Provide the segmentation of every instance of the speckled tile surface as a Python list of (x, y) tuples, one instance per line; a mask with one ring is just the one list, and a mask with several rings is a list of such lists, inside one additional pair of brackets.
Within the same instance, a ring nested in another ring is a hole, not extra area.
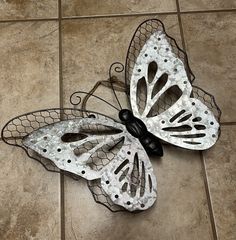
[(236, 56), (236, 36), (235, 32), (236, 16), (234, 13), (212, 13), (208, 14), (204, 13), (205, 14), (183, 15), (182, 19), (186, 44), (189, 57), (190, 66), (196, 76), (195, 84), (203, 88), (213, 94), (222, 111), (222, 122), (232, 122), (236, 121), (236, 117), (235, 113), (236, 109), (236, 70), (235, 66)]
[[(195, 84), (203, 88), (213, 94), (222, 110), (222, 121), (229, 124), (223, 126), (220, 140), (213, 148), (203, 153), (205, 166), (199, 153), (170, 146), (164, 146), (164, 157), (151, 159), (158, 182), (158, 201), (150, 210), (137, 214), (123, 213), (113, 213), (103, 206), (95, 203), (85, 181), (77, 181), (68, 177), (60, 178), (59, 174), (48, 172), (37, 162), (27, 157), (24, 151), (16, 147), (5, 145), (0, 139), (0, 239), (39, 240), (43, 239), (68, 240), (106, 240), (111, 239), (160, 240), (232, 240), (236, 239), (235, 190), (235, 122), (236, 91), (235, 80), (235, 12), (236, 4), (235, 0), (223, 1), (202, 0), (196, 1), (179, 0), (180, 10), (189, 12), (180, 15), (183, 27), (183, 36), (186, 44), (190, 65), (196, 77)], [(168, 34), (176, 39), (180, 46), (182, 41), (175, 0), (162, 1), (158, 0), (107, 1), (81, 0), (18, 1), (0, 0), (0, 128), (9, 119), (23, 113), (44, 108), (59, 107), (60, 100), (64, 107), (68, 107), (70, 94), (77, 90), (89, 91), (98, 80), (107, 80), (109, 65), (116, 61), (124, 62), (131, 37), (139, 24), (146, 19), (158, 18), (164, 22)], [(92, 100), (88, 104), (88, 108), (117, 118), (117, 110), (110, 108), (104, 103)], [(110, 88), (100, 87), (95, 93), (117, 107), (116, 100)], [(117, 93), (123, 107), (127, 107), (127, 98), (123, 93)], [(67, 19), (61, 19), (61, 29), (59, 15)], [(190, 11), (204, 11), (197, 14)], [(119, 74), (121, 80), (125, 75)], [(156, 16), (152, 13), (163, 13)]]
[(21, 239), (49, 239), (60, 239), (60, 177), (58, 174), (49, 172), (44, 169), (44, 167), (34, 160), (28, 158), (23, 150), (19, 148), (8, 146), (4, 143), (0, 142), (0, 160), (1, 164), (0, 173), (0, 240)]
[(236, 239), (236, 191), (235, 193), (236, 185), (236, 141), (235, 137), (236, 133), (236, 125), (232, 126), (226, 126), (222, 127), (221, 137), (219, 141), (217, 146), (204, 153), (206, 168), (211, 196), (216, 225), (216, 229), (218, 234), (218, 239), (221, 240), (226, 239), (231, 240)]
[(21, 19), (48, 18), (56, 18), (58, 14), (58, 1), (56, 0), (42, 0), (38, 1), (32, 0), (0, 0), (0, 20), (10, 20)]
[[(159, 198), (157, 204), (147, 212), (138, 214), (117, 213), (115, 214), (111, 213), (104, 207), (94, 203), (92, 196), (87, 187), (84, 181), (75, 182), (67, 177), (65, 183), (65, 216), (66, 226), (65, 231), (67, 239), (75, 238), (80, 239), (108, 239), (113, 233), (113, 239), (154, 239), (158, 236), (162, 239), (170, 239), (174, 237), (177, 239), (198, 239), (199, 235), (204, 239), (212, 239), (211, 226), (208, 211), (207, 201), (202, 174), (202, 164), (198, 152), (185, 151), (174, 147), (167, 147), (163, 159), (154, 159), (152, 162), (155, 167), (155, 171), (158, 181), (158, 188)], [(95, 19), (78, 21), (67, 21), (63, 23), (63, 76), (64, 98), (65, 104), (67, 107), (69, 95), (73, 92), (76, 85), (78, 90), (89, 90), (95, 83), (99, 79), (106, 79), (108, 67), (111, 63), (117, 60), (124, 61), (129, 41), (137, 24), (146, 18), (140, 17), (126, 18), (104, 19)], [(180, 42), (178, 23), (176, 16), (163, 16), (163, 20), (165, 24), (167, 32), (173, 36)], [(103, 89), (97, 92), (103, 97), (110, 98), (110, 103), (113, 97), (110, 89)], [(94, 107), (99, 111), (105, 112), (110, 116), (110, 110), (108, 110), (97, 103)], [(89, 72), (85, 70), (89, 68)]]
[[(145, 16), (143, 17), (135, 17), (99, 19), (86, 19), (78, 21), (74, 20), (67, 20), (63, 22), (63, 29), (62, 33), (63, 45), (63, 74), (64, 106), (68, 106), (70, 94), (78, 90), (89, 91), (97, 81), (108, 79), (108, 72), (111, 64), (118, 61), (124, 64), (129, 44), (133, 34), (138, 25), (148, 17)], [(167, 33), (175, 37), (180, 45), (180, 37), (177, 18), (176, 16), (161, 16), (160, 19), (163, 20), (166, 26)], [(95, 93), (109, 101), (114, 100), (111, 90), (105, 88), (101, 88)], [(104, 107), (106, 108), (101, 108), (104, 113), (109, 114), (111, 109)], [(124, 96), (120, 98), (125, 101)]]
[(58, 22), (22, 22), (20, 23), (0, 23), (0, 33), (1, 37), (0, 46), (0, 73), (1, 71), (0, 80), (0, 126), (2, 127), (10, 117), (12, 118), (20, 114), (39, 109), (59, 106), (59, 101), (58, 50)]
[(212, 239), (211, 227), (206, 199), (204, 184), (202, 176), (202, 166), (198, 152), (194, 152), (177, 149), (174, 147), (164, 147), (165, 156), (161, 159), (152, 159), (155, 174), (157, 177), (159, 195), (156, 204), (147, 211), (135, 214), (129, 213), (113, 213), (104, 207), (95, 203), (91, 194), (84, 181), (75, 181), (66, 177), (65, 186), (65, 201), (66, 239), (83, 239), (87, 240), (112, 239), (116, 240), (121, 239), (127, 240), (132, 239), (142, 240), (143, 239), (153, 240), (158, 239), (179, 239), (183, 240), (192, 239), (196, 240), (201, 239), (208, 240)]
[(198, 1), (194, 0), (179, 0), (180, 8), (181, 11), (187, 11), (206, 10), (218, 10), (231, 9), (235, 9), (236, 7), (236, 1), (234, 0), (227, 0), (223, 1), (219, 0), (202, 0)]
[(120, 0), (116, 1), (108, 0), (104, 1), (90, 0), (62, 0), (62, 10), (63, 16), (85, 16), (100, 15), (123, 14), (128, 14), (143, 13), (152, 12), (156, 13), (161, 12), (171, 12), (176, 11), (176, 4), (175, 0), (167, 0), (163, 1), (159, 0), (146, 0), (148, 1), (140, 0), (134, 0), (130, 1)]

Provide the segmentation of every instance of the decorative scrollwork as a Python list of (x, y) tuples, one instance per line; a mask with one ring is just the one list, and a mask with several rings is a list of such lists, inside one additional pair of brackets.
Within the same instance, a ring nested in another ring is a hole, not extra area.
[(78, 107), (82, 101), (81, 95), (80, 97), (81, 92), (75, 92), (71, 94), (70, 98), (70, 102), (74, 107)]
[(118, 62), (113, 62), (115, 63), (112, 63), (109, 69), (109, 77), (111, 82), (114, 81), (114, 75), (112, 75), (113, 70), (115, 71), (113, 72), (120, 73), (124, 71), (124, 65), (122, 63)]

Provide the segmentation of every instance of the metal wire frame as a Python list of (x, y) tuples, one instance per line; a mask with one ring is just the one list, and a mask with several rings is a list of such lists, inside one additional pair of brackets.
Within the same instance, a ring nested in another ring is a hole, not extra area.
[[(1, 132), (1, 136), (3, 140), (6, 144), (16, 146), (22, 148), (26, 152), (27, 156), (35, 160), (41, 164), (47, 171), (61, 173), (67, 176), (71, 177), (76, 180), (82, 179), (78, 176), (69, 172), (61, 170), (56, 167), (53, 162), (45, 158), (33, 151), (28, 147), (23, 144), (23, 139), (29, 135), (32, 132), (44, 126), (62, 121), (78, 118), (91, 116), (91, 115), (107, 117), (106, 115), (93, 111), (84, 110), (71, 108), (54, 108), (50, 109), (45, 109), (31, 112), (17, 116), (12, 119), (5, 124)], [(106, 207), (110, 210), (115, 212), (120, 211), (124, 211), (124, 209), (113, 203), (108, 196), (102, 189), (99, 180), (95, 180), (91, 181), (87, 181), (87, 185), (91, 192), (95, 201), (100, 204)], [(103, 165), (107, 164), (102, 162)]]
[(167, 34), (163, 22), (158, 19), (148, 19), (140, 24), (136, 29), (132, 38), (129, 44), (125, 62), (125, 82), (128, 87), (131, 76), (134, 62), (135, 63), (136, 58), (137, 58), (140, 51), (146, 42), (153, 33), (159, 30), (163, 32), (165, 34), (168, 41), (172, 47), (172, 49), (176, 54), (184, 63), (187, 74), (191, 83), (193, 83), (195, 79), (195, 77), (189, 65), (188, 57), (187, 56), (186, 52), (181, 49), (174, 38), (173, 38)]
[[(45, 109), (43, 110), (30, 112), (16, 117), (6, 123), (1, 132), (1, 137), (4, 142), (10, 145), (21, 147), (29, 157), (39, 162), (47, 170), (53, 172), (60, 172), (77, 180), (81, 179), (78, 176), (58, 169), (52, 162), (48, 160), (36, 155), (20, 143), (22, 140), (28, 133), (16, 135), (12, 134), (14, 130), (12, 129), (9, 130), (10, 123), (20, 119), (23, 117), (29, 116), (39, 112), (43, 113), (56, 112), (57, 114), (51, 117), (51, 121), (45, 121), (42, 117), (41, 122), (37, 120), (38, 124), (32, 124), (33, 119), (28, 119), (31, 127), (31, 131), (33, 131), (48, 124), (64, 120), (71, 119), (78, 117), (86, 117), (91, 114), (97, 114), (109, 117), (95, 111), (88, 111), (86, 105), (90, 98), (93, 97), (100, 101), (104, 102), (108, 106), (112, 107), (118, 111), (122, 107), (116, 94), (116, 91), (124, 91), (129, 99), (129, 77), (132, 70), (129, 63), (132, 50), (137, 51), (137, 48), (133, 48), (133, 44), (138, 32), (140, 31), (145, 24), (149, 25), (150, 22), (157, 24), (157, 27), (161, 27), (165, 33), (164, 25), (160, 20), (152, 19), (144, 22), (139, 25), (129, 45), (129, 48), (127, 54), (125, 68), (123, 64), (118, 62), (111, 64), (109, 71), (109, 76), (108, 80), (100, 81), (90, 92), (78, 91), (73, 93), (70, 98), (70, 102), (74, 108), (59, 108)], [(213, 96), (197, 86), (193, 86), (192, 97), (199, 99), (213, 112), (216, 117), (220, 122), (221, 112)], [(125, 209), (115, 206), (106, 197), (98, 183), (88, 181), (88, 186), (96, 202), (106, 207), (113, 212), (123, 211)], [(112, 89), (118, 104), (119, 108), (115, 107), (115, 106), (94, 94), (96, 90), (101, 84)], [(189, 66), (187, 56), (185, 52), (179, 48), (175, 40), (166, 34), (166, 35), (173, 44), (177, 51), (177, 53), (180, 53), (184, 62), (191, 84), (195, 78)], [(123, 72), (125, 69), (125, 81), (122, 81), (115, 75)], [(146, 40), (152, 32), (147, 31)], [(81, 109), (78, 108), (81, 102), (82, 104)], [(143, 47), (140, 44), (139, 50)], [(11, 133), (7, 136), (7, 131)], [(98, 189), (94, 190), (94, 185)], [(79, 96), (83, 93), (84, 97)], [(23, 124), (22, 122), (22, 126), (25, 127)]]
[(1, 134), (1, 138), (6, 144), (21, 147), (26, 153), (29, 157), (34, 159), (42, 164), (46, 170), (54, 172), (61, 172), (51, 161), (49, 162), (53, 165), (53, 169), (49, 168), (49, 165), (47, 165), (39, 159), (39, 156), (35, 156), (30, 153), (28, 148), (22, 144), (22, 141), (29, 133), (49, 124), (52, 124), (60, 121), (72, 119), (79, 118), (93, 114), (100, 115), (107, 117), (106, 115), (93, 111), (83, 110), (71, 108), (52, 108), (50, 109), (45, 109), (34, 111), (19, 115), (13, 118), (6, 123), (2, 129)]
[[(216, 103), (214, 96), (197, 86), (193, 85), (194, 79), (195, 81), (195, 76), (190, 68), (188, 58), (186, 52), (181, 49), (178, 45), (175, 39), (167, 34), (163, 22), (157, 19), (150, 19), (144, 21), (137, 27), (131, 40), (128, 49), (125, 62), (125, 77), (126, 93), (129, 100), (129, 89), (130, 81), (133, 70), (134, 65), (139, 53), (146, 42), (154, 32), (158, 31), (162, 31), (164, 33), (167, 40), (171, 46), (173, 51), (184, 64), (187, 75), (190, 82), (193, 88), (191, 96), (200, 100), (212, 110), (219, 123), (221, 116), (221, 111), (219, 107)], [(158, 108), (162, 108), (162, 111), (164, 111), (175, 103), (171, 101), (167, 103), (165, 102), (160, 105), (156, 104)], [(144, 101), (140, 95), (139, 99), (140, 105)], [(171, 95), (173, 96), (176, 94), (172, 91)], [(156, 113), (160, 114), (157, 108)]]

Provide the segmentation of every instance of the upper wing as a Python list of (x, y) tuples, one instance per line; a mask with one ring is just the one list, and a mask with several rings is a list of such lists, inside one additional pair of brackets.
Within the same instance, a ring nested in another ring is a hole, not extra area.
[(111, 161), (115, 154), (113, 150), (115, 145), (117, 150), (119, 144), (123, 142), (124, 126), (108, 118), (101, 119), (101, 115), (100, 119), (92, 118), (80, 118), (69, 120), (61, 121), (57, 123), (47, 125), (34, 131), (23, 139), (23, 145), (30, 148), (42, 156), (53, 161), (58, 168), (75, 174), (83, 177), (89, 180), (96, 179), (101, 177), (101, 171), (104, 166)]
[(139, 210), (144, 210), (152, 206), (156, 199), (156, 181), (150, 161), (144, 149), (138, 140), (130, 135), (126, 130), (124, 126), (108, 118), (99, 119), (86, 117), (70, 120), (62, 121), (42, 127), (34, 131), (23, 139), (23, 144), (39, 154), (45, 158), (50, 159), (58, 168), (78, 175), (88, 180), (93, 180), (101, 178), (101, 186), (113, 203), (121, 206), (130, 211)]
[(94, 197), (103, 195), (107, 200), (96, 200), (111, 208), (118, 208), (123, 207), (131, 211), (148, 209), (155, 201), (156, 197), (156, 181), (149, 158), (142, 146), (137, 139), (133, 137), (126, 131), (125, 126), (116, 122), (110, 118), (94, 112), (87, 112), (86, 118), (81, 110), (69, 109), (48, 109), (28, 113), (17, 117), (9, 121), (4, 127), (1, 133), (2, 138), (6, 143), (18, 146), (24, 148), (29, 156), (39, 161), (50, 171), (56, 171), (45, 163), (49, 160), (55, 164), (58, 168), (75, 175), (72, 176), (81, 176), (95, 183), (100, 182), (97, 191), (91, 189)]
[(154, 28), (149, 26), (152, 30), (149, 37), (143, 45), (136, 59), (132, 69), (132, 74), (130, 78), (130, 99), (132, 110), (135, 116), (141, 119), (146, 125), (148, 130), (159, 138), (175, 145), (190, 149), (195, 149), (202, 150), (210, 147), (216, 142), (219, 131), (219, 125), (210, 109), (197, 99), (192, 97), (192, 86), (189, 80), (189, 73), (190, 71), (186, 62), (181, 59), (176, 51), (176, 45), (172, 43), (169, 36), (167, 36), (163, 28)]
[[(85, 132), (87, 132), (90, 136), (87, 140), (91, 139), (92, 131), (94, 134), (92, 143), (82, 144), (80, 149), (81, 153), (87, 149), (92, 154), (93, 150), (90, 149), (96, 145), (97, 151), (91, 157), (96, 160), (95, 155), (99, 152), (99, 156), (103, 156), (102, 161), (105, 156), (111, 158), (111, 156), (106, 154), (107, 148), (114, 143), (112, 140), (103, 147), (104, 151), (98, 148), (96, 140), (100, 139), (103, 134), (107, 140), (111, 139), (111, 135), (115, 134), (115, 138), (114, 141), (116, 142), (117, 133), (121, 133), (123, 125), (117, 125), (119, 129), (106, 126), (84, 124), (80, 123), (78, 128), (76, 124), (86, 116), (86, 119), (90, 119), (88, 117), (96, 117), (91, 119), (98, 120), (106, 123), (106, 120), (113, 123), (113, 119), (98, 113), (89, 111), (83, 111), (78, 109), (68, 108), (61, 109), (55, 108), (50, 109), (40, 110), (24, 114), (16, 117), (8, 121), (2, 129), (1, 134), (2, 139), (5, 143), (23, 148), (26, 152), (28, 156), (40, 162), (47, 170), (51, 171), (60, 172), (60, 167), (65, 170), (71, 165), (73, 165), (72, 161), (67, 162), (70, 158), (62, 160), (64, 155), (63, 151), (56, 152), (61, 146), (72, 145), (85, 137)], [(90, 163), (91, 168), (99, 170), (101, 167), (101, 159), (100, 162), (94, 160), (94, 164)], [(72, 129), (72, 127), (75, 134), (66, 134), (66, 130)], [(41, 151), (44, 149), (50, 148), (52, 145), (52, 150), (45, 152)], [(78, 157), (79, 153), (79, 148), (75, 148), (75, 153)], [(73, 178), (78, 178), (77, 175), (70, 174)], [(64, 134), (65, 135), (62, 140), (58, 137)], [(50, 161), (48, 157), (52, 157), (55, 161)], [(65, 129), (60, 131), (60, 130), (65, 124)], [(33, 139), (33, 135), (37, 135), (36, 139)], [(79, 131), (83, 131), (84, 134), (79, 134)], [(46, 137), (48, 133), (51, 137)], [(59, 161), (56, 161), (56, 157), (58, 157)], [(68, 125), (69, 121), (72, 125)], [(48, 148), (41, 148), (44, 146)]]
[(142, 47), (135, 61), (130, 79), (130, 99), (132, 110), (135, 116), (139, 117), (151, 117), (161, 112), (164, 99), (161, 102), (157, 101), (167, 90), (175, 92), (177, 99), (181, 93), (190, 96), (191, 92), (191, 85), (186, 71), (184, 62), (175, 54), (172, 44), (163, 29), (159, 28), (151, 34)]
[[(183, 64), (186, 71), (188, 78), (187, 78), (191, 83), (194, 79), (194, 76), (191, 71), (188, 64), (187, 56), (178, 46), (175, 40), (166, 34), (164, 26), (162, 22), (156, 19), (153, 19), (142, 22), (137, 29), (134, 34), (132, 39), (128, 50), (126, 60), (125, 71), (126, 89), (130, 88), (130, 92), (135, 89), (130, 87), (135, 79), (133, 75), (137, 75), (136, 80), (146, 76), (147, 66), (141, 66), (147, 63), (158, 61), (158, 70), (159, 76), (162, 76), (162, 81), (165, 81), (166, 75), (167, 74), (163, 75), (167, 66), (168, 66), (169, 75), (173, 73), (173, 75), (179, 74), (171, 70), (170, 62), (165, 62), (166, 56), (169, 58), (175, 56), (175, 60), (181, 64)], [(146, 100), (145, 96), (141, 95), (140, 92), (146, 95), (145, 89), (139, 92), (137, 96), (133, 94), (130, 94), (130, 102), (135, 102), (138, 106), (142, 108)], [(152, 71), (151, 78), (154, 74), (155, 70), (155, 66), (153, 65), (148, 69)], [(143, 70), (139, 66), (144, 67), (144, 72), (139, 70)], [(133, 109), (134, 107), (134, 103), (131, 103)], [(158, 58), (155, 53), (159, 54)], [(147, 52), (144, 52), (146, 48)], [(133, 99), (137, 97), (137, 100)]]

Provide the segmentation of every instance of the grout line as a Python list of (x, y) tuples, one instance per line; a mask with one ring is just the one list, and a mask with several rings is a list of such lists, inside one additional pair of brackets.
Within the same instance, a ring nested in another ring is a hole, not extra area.
[[(61, 5), (61, 0), (58, 0), (58, 12), (59, 36), (59, 79), (59, 104), (60, 108), (63, 108), (63, 85), (62, 66), (62, 24)], [(64, 185), (64, 175), (61, 171), (60, 174), (60, 201), (61, 223), (61, 240), (65, 240), (65, 204)]]
[(67, 17), (67, 16), (62, 17), (62, 20), (70, 20), (81, 19), (100, 18), (120, 17), (125, 17), (140, 16), (144, 16), (163, 15), (170, 15), (181, 14), (179, 15), (186, 14), (191, 14), (208, 13), (227, 12), (235, 12), (236, 10), (236, 9), (225, 9), (213, 10), (209, 10), (183, 11), (181, 13), (180, 9), (179, 4), (175, 4), (177, 5), (177, 11), (173, 11), (169, 12), (170, 11), (164, 12), (149, 12), (139, 13), (135, 13), (129, 14), (131, 13), (117, 14), (113, 14), (95, 15), (75, 16), (71, 16)]
[(223, 12), (221, 13), (226, 12), (235, 12), (236, 10), (236, 9), (217, 9), (213, 10), (214, 9), (210, 10), (200, 10), (184, 11), (180, 11), (180, 14), (192, 14), (207, 13), (219, 13)]
[(128, 14), (130, 13), (118, 14), (111, 14), (97, 15), (93, 15), (77, 16), (63, 17), (62, 20), (67, 20), (82, 19), (99, 18), (104, 18), (121, 17), (127, 17), (144, 16), (162, 15), (173, 15), (177, 13), (178, 12), (174, 11), (172, 12), (152, 12), (136, 13)]
[[(134, 13), (114, 14), (94, 15), (76, 16), (62, 17), (61, 13), (59, 13), (60, 17), (46, 18), (38, 18), (18, 19), (6, 19), (0, 20), (0, 23), (9, 23), (20, 22), (39, 21), (52, 21), (59, 20), (59, 18), (62, 20), (69, 20), (84, 19), (99, 18), (103, 18), (122, 17), (143, 16), (163, 15), (173, 15), (178, 14), (182, 15), (186, 14), (215, 13), (234, 12), (236, 12), (236, 9), (227, 9), (207, 10), (200, 10), (184, 11), (180, 11), (180, 8), (179, 11), (165, 12), (154, 12)], [(61, 8), (61, 3), (60, 6)]]
[[(211, 198), (209, 189), (207, 176), (205, 162), (204, 158), (203, 153), (202, 151), (199, 151), (200, 157), (202, 162), (203, 174), (204, 183), (207, 200), (208, 207), (210, 219), (211, 226), (213, 237), (214, 240), (218, 240), (218, 239), (215, 222), (214, 214), (212, 206)], [(184, 36), (182, 21), (181, 17), (180, 10), (179, 0), (176, 0), (177, 12), (178, 19), (180, 31), (182, 43), (183, 48), (186, 53), (186, 46)]]
[[(59, 100), (60, 108), (63, 108), (63, 83), (62, 66), (62, 25), (61, 12), (59, 15), (59, 22), (58, 20), (59, 24), (59, 98), (60, 98)], [(58, 2), (61, 2), (61, 0), (58, 0)], [(59, 6), (61, 6), (60, 3)]]
[(200, 156), (202, 164), (203, 171), (203, 175), (204, 181), (205, 189), (207, 200), (208, 207), (210, 218), (211, 226), (214, 240), (218, 240), (218, 236), (216, 226), (214, 213), (212, 203), (210, 191), (207, 174), (205, 160), (203, 153), (203, 151), (199, 151)]
[(56, 21), (59, 19), (57, 18), (37, 18), (39, 19), (35, 18), (30, 18), (28, 19), (14, 19), (4, 20), (0, 20), (0, 23), (10, 23), (19, 22), (23, 22), (38, 21)]
[(180, 13), (180, 9), (179, 2), (180, 1), (176, 0), (177, 13), (179, 26), (181, 38), (183, 50), (186, 52), (186, 46), (184, 37), (183, 28), (182, 21)]
[(220, 125), (223, 126), (227, 126), (236, 125), (236, 122), (220, 122)]
[(65, 240), (65, 207), (64, 190), (64, 174), (62, 173), (60, 173), (60, 196), (61, 202), (60, 207), (61, 217), (60, 215), (61, 223), (61, 240)]

